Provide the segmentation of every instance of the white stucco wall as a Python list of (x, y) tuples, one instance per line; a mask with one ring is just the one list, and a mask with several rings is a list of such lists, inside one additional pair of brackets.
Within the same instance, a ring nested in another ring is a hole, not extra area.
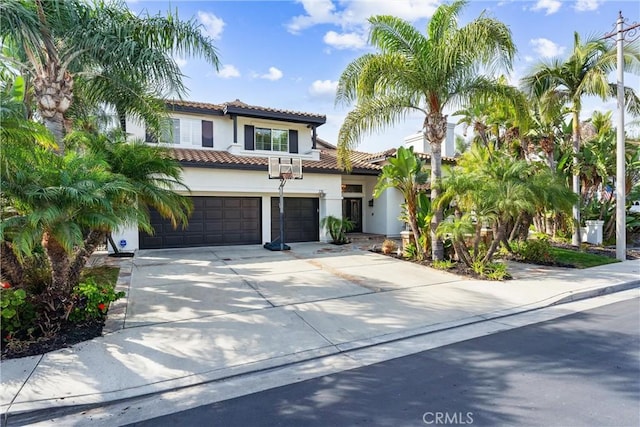
[[(228, 116), (215, 116), (202, 114), (182, 113), (171, 113), (169, 117), (184, 120), (208, 120), (213, 122), (213, 150), (228, 150), (232, 145), (234, 154), (254, 156), (266, 156), (278, 154), (270, 151), (244, 150), (244, 125), (274, 129), (298, 130), (298, 154), (304, 157), (312, 156), (312, 131), (304, 124), (289, 123), (277, 121), (242, 117), (237, 117), (237, 144), (233, 146), (233, 120)], [(127, 133), (133, 138), (145, 140), (145, 126), (140, 122), (128, 117), (126, 121)], [(187, 148), (210, 149), (201, 147), (201, 141), (195, 144), (188, 143), (181, 138), (180, 144), (169, 144), (174, 148)], [(283, 157), (287, 157), (290, 153), (282, 153)]]

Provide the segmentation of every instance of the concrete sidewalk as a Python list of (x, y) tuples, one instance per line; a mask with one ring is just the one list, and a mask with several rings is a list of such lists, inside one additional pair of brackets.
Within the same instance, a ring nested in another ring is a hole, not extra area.
[(199, 384), (473, 323), (569, 301), (640, 286), (640, 259), (582, 270), (518, 265), (514, 270), (514, 280), (499, 282), (473, 280), (365, 251), (351, 245), (339, 247), (317, 243), (293, 244), (291, 252), (270, 252), (258, 246), (216, 247), (188, 249), (141, 251), (123, 264), (118, 286), (127, 292), (128, 297), (111, 306), (104, 336), (41, 356), (2, 361), (0, 403), (2, 414), (17, 414), (66, 406), (102, 403)]

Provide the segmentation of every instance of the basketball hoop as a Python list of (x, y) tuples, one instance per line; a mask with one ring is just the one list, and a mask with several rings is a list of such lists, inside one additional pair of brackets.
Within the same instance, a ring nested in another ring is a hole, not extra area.
[(302, 158), (288, 158), (270, 157), (268, 161), (268, 171), (269, 179), (280, 179), (279, 192), (279, 209), (280, 237), (277, 239), (264, 245), (265, 248), (273, 251), (278, 250), (283, 251), (291, 248), (284, 243), (285, 239), (284, 232), (284, 200), (283, 189), (287, 181), (293, 179), (302, 179)]
[(268, 173), (269, 179), (283, 179), (287, 180), (292, 179), (302, 179), (302, 160), (299, 158), (286, 158), (270, 157), (268, 163)]

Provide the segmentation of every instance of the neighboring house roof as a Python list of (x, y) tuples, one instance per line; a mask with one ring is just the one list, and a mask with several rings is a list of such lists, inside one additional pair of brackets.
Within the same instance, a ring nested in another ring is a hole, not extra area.
[[(396, 148), (392, 148), (382, 152), (374, 153), (369, 153), (366, 160), (370, 162), (378, 164), (386, 162), (387, 158), (395, 157), (397, 150)], [(430, 153), (416, 153), (423, 161), (427, 162), (427, 167), (431, 158)], [(454, 157), (450, 157), (442, 156), (442, 161), (445, 163), (454, 164), (458, 161)]]
[[(185, 166), (254, 170), (268, 171), (268, 157), (246, 156), (235, 155), (225, 151), (191, 149), (171, 148), (172, 157)], [(320, 160), (303, 160), (303, 172), (327, 173), (344, 174), (344, 170), (338, 166), (337, 153), (335, 149), (322, 149), (320, 153)], [(382, 167), (366, 160), (370, 153), (351, 152), (352, 169), (351, 174), (360, 175), (378, 175)]]
[(319, 137), (316, 137), (316, 145), (321, 147), (320, 148), (336, 149), (337, 148), (335, 145), (331, 144), (325, 140)]
[(246, 117), (258, 118), (307, 124), (317, 126), (326, 123), (326, 116), (324, 115), (272, 108), (250, 105), (238, 100), (227, 102), (220, 104), (212, 104), (199, 102), (176, 100), (168, 100), (166, 103), (170, 111), (179, 112), (205, 114), (210, 114), (222, 116), (227, 115), (234, 115)]

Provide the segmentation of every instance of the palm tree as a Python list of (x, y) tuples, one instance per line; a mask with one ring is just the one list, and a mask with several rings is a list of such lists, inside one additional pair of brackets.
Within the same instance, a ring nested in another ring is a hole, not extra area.
[[(2, 87), (0, 87), (0, 153), (6, 153), (0, 165), (0, 175), (5, 173), (9, 166), (6, 162), (11, 158), (12, 147), (27, 146), (30, 150), (35, 143), (47, 148), (54, 145), (53, 137), (42, 125), (27, 119), (24, 102), (25, 90), (24, 78), (18, 76), (12, 81), (2, 81)], [(3, 278), (18, 287), (22, 283), (23, 269), (20, 260), (20, 253), (15, 251), (10, 236), (0, 239), (0, 271)], [(4, 187), (0, 195), (0, 228), (5, 220), (18, 214), (8, 198)]]
[(156, 99), (167, 92), (180, 97), (184, 91), (180, 69), (172, 58), (171, 54), (199, 55), (217, 68), (218, 56), (210, 38), (202, 34), (194, 21), (180, 21), (176, 15), (138, 17), (129, 11), (123, 2), (100, 2), (92, 3), (80, 0), (6, 0), (0, 3), (0, 43), (17, 47), (15, 57), (7, 58), (22, 73), (26, 73), (31, 77), (38, 112), (60, 146), (59, 151), (64, 152), (65, 116), (73, 102), (76, 86), (94, 103), (109, 103), (121, 116), (128, 113), (146, 121), (158, 130), (160, 105)]
[[(530, 119), (529, 107), (525, 94), (517, 88), (508, 85), (505, 77), (501, 76), (497, 81), (501, 86), (500, 94), (487, 96), (486, 94), (470, 99), (470, 104), (463, 109), (452, 114), (461, 117), (457, 124), (463, 124), (466, 132), (470, 126), (473, 130), (477, 141), (490, 148), (497, 149), (508, 143), (512, 144), (528, 131)], [(523, 148), (522, 152), (527, 152)]]
[[(510, 68), (515, 51), (510, 30), (502, 23), (483, 14), (463, 27), (458, 27), (458, 16), (467, 2), (462, 0), (456, 0), (437, 9), (428, 25), (425, 36), (407, 22), (392, 16), (375, 16), (370, 18), (370, 42), (379, 52), (361, 56), (348, 65), (339, 79), (336, 103), (357, 104), (347, 116), (338, 135), (338, 152), (340, 161), (348, 169), (350, 165), (347, 154), (357, 143), (362, 134), (372, 132), (399, 122), (410, 112), (424, 113), (423, 132), (431, 147), (431, 200), (437, 199), (441, 170), (441, 143), (446, 135), (447, 119), (443, 112), (448, 107), (454, 108), (466, 105), (473, 96), (501, 93), (504, 87), (493, 80), (478, 74), (479, 65), (490, 71), (500, 66)], [(444, 253), (442, 242), (434, 235), (443, 212), (436, 210), (431, 226), (433, 260), (442, 260)]]
[(374, 191), (374, 197), (377, 198), (388, 188), (395, 188), (400, 191), (405, 200), (408, 221), (416, 243), (417, 254), (419, 259), (424, 258), (424, 252), (420, 243), (421, 230), (418, 225), (417, 210), (417, 206), (419, 187), (427, 182), (428, 175), (424, 164), (420, 158), (413, 152), (413, 148), (400, 147), (397, 151), (395, 157), (389, 158), (389, 164), (384, 166), (376, 184)]
[(64, 318), (64, 307), (76, 282), (71, 275), (76, 255), (91, 245), (97, 246), (105, 231), (121, 224), (137, 220), (137, 213), (134, 204), (116, 203), (127, 193), (134, 194), (134, 190), (124, 177), (111, 173), (103, 160), (94, 156), (84, 155), (71, 151), (62, 156), (40, 146), (30, 147), (24, 144), (4, 144), (1, 151), (3, 194), (16, 214), (2, 220), (0, 224), (0, 241), (10, 241), (13, 251), (23, 256), (29, 256), (37, 245), (41, 244), (49, 263), (52, 278), (51, 283), (46, 285), (42, 297), (50, 312), (49, 319)]
[[(82, 150), (86, 150), (93, 155), (97, 156), (107, 163), (112, 173), (125, 178), (133, 188), (133, 193), (125, 193), (119, 203), (134, 205), (138, 211), (138, 222), (140, 227), (147, 232), (152, 232), (149, 223), (149, 210), (152, 208), (158, 211), (162, 217), (169, 219), (175, 228), (179, 225), (186, 226), (192, 207), (191, 199), (175, 192), (181, 190), (188, 193), (189, 189), (182, 180), (182, 169), (179, 163), (171, 157), (168, 149), (161, 146), (150, 146), (141, 141), (126, 141), (124, 133), (116, 131), (110, 136), (86, 132), (74, 132), (67, 137), (68, 143)], [(118, 251), (116, 245), (110, 240), (114, 251)], [(88, 259), (92, 251), (83, 254)], [(79, 273), (84, 263), (75, 270)], [(112, 230), (108, 230), (107, 235), (109, 239)]]
[[(581, 100), (583, 96), (590, 95), (598, 96), (603, 99), (614, 97), (618, 86), (608, 82), (608, 75), (616, 69), (617, 58), (615, 46), (610, 42), (602, 39), (590, 38), (583, 42), (577, 32), (574, 35), (574, 46), (570, 55), (566, 60), (554, 59), (549, 62), (539, 64), (530, 75), (526, 76), (522, 81), (524, 89), (534, 98), (540, 99), (546, 96), (558, 97), (562, 100), (564, 105), (568, 105), (572, 118), (573, 170), (572, 188), (575, 193), (580, 195), (579, 156), (581, 142), (580, 127)], [(624, 54), (624, 70), (628, 72), (640, 72), (640, 54), (636, 45), (626, 44)], [(629, 111), (636, 114), (640, 113), (640, 100), (632, 88), (624, 87), (626, 105)], [(572, 241), (574, 245), (580, 245), (580, 206), (579, 199), (573, 209), (574, 230)]]
[[(510, 251), (509, 241), (517, 237), (521, 230), (526, 237), (532, 214), (556, 209), (560, 211), (570, 208), (573, 201), (573, 194), (548, 168), (521, 160), (515, 160), (503, 150), (493, 151), (481, 145), (476, 144), (461, 156), (457, 165), (445, 179), (443, 185), (444, 191), (437, 203), (444, 204), (455, 202), (455, 216), (442, 223), (439, 233), (451, 233), (459, 258), (470, 266), (475, 262), (488, 263), (501, 243)], [(494, 235), (486, 253), (481, 255), (478, 250), (483, 222), (491, 225)], [(473, 234), (473, 251), (469, 251), (464, 240)], [(471, 232), (475, 229), (475, 235)]]

